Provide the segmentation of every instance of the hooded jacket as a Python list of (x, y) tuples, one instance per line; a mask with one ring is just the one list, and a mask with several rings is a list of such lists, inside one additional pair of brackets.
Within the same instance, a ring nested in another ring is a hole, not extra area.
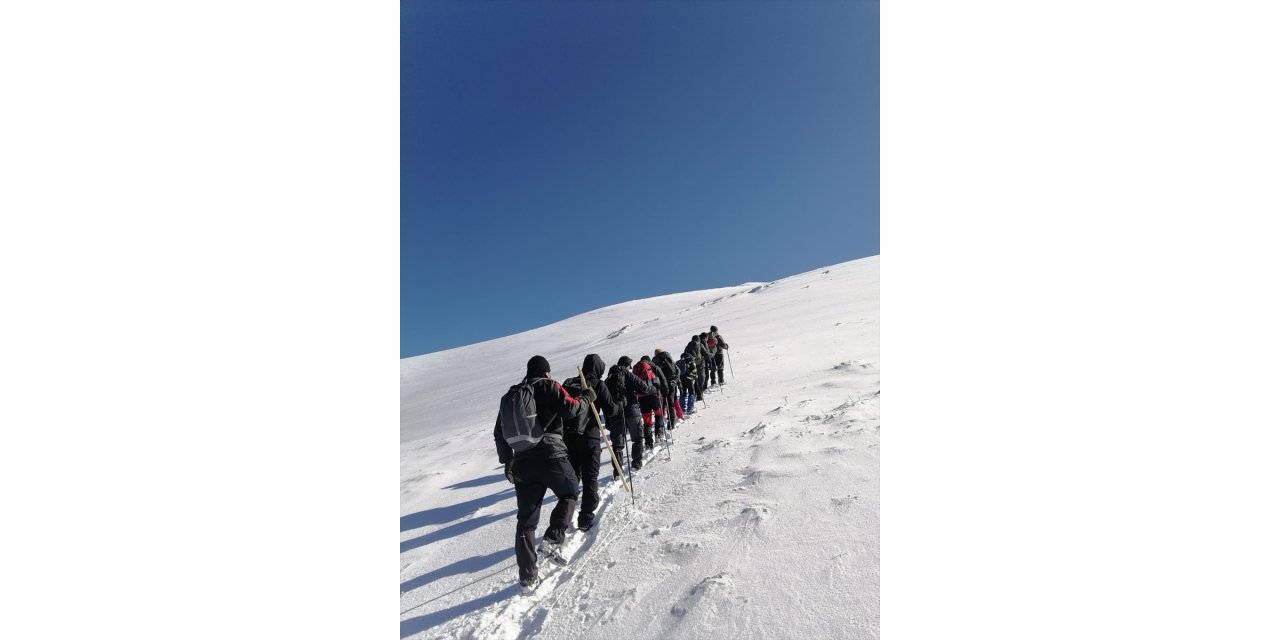
[[(595, 407), (604, 411), (608, 416), (618, 411), (615, 398), (602, 378), (605, 371), (605, 364), (597, 354), (589, 354), (584, 360), (582, 367), (583, 375), (587, 383), (596, 393)], [(600, 431), (595, 418), (590, 415), (590, 404), (579, 419), (573, 422), (565, 421), (565, 437), (567, 441), (583, 439), (598, 442), (601, 437)], [(582, 392), (579, 377), (575, 376), (566, 380), (563, 385), (568, 394), (574, 398), (581, 398)]]
[(675, 395), (678, 391), (679, 369), (676, 364), (670, 353), (659, 349), (653, 358), (653, 361), (661, 371), (667, 381), (666, 395)]
[(610, 368), (608, 384), (614, 397), (619, 399), (619, 414), (609, 414), (613, 416), (625, 415), (633, 417), (638, 417), (642, 414), (637, 396), (651, 394), (656, 391), (650, 382), (641, 379), (628, 368), (615, 365)]
[(538, 378), (527, 378), (522, 382), (531, 382), (537, 414), (536, 420), (543, 430), (543, 437), (537, 445), (520, 453), (514, 452), (502, 435), (501, 413), (495, 423), (494, 437), (500, 464), (504, 464), (514, 459), (519, 460), (551, 459), (567, 457), (567, 450), (563, 438), (563, 425), (565, 421), (575, 422), (589, 411), (588, 404), (570, 396), (561, 385), (552, 378), (540, 377)]

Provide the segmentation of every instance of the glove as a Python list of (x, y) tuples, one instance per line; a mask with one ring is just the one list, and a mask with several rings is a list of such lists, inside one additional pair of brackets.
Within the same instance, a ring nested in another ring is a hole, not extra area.
[(516, 484), (516, 479), (512, 471), (513, 462), (508, 460), (504, 467), (504, 473), (508, 481), (513, 484)]
[(586, 400), (587, 402), (594, 403), (597, 398), (596, 392), (589, 385), (582, 390), (581, 398)]

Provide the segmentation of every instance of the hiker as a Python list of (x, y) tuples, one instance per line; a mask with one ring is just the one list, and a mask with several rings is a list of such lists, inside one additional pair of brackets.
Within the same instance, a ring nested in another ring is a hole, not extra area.
[(653, 362), (666, 378), (667, 386), (664, 390), (664, 396), (668, 411), (668, 419), (671, 430), (676, 428), (678, 422), (684, 420), (684, 409), (677, 400), (680, 388), (678, 368), (670, 353), (660, 348), (655, 348)]
[(632, 359), (623, 355), (609, 371), (607, 384), (613, 397), (619, 402), (617, 412), (609, 415), (607, 428), (610, 432), (610, 441), (620, 461), (626, 454), (624, 444), (625, 438), (629, 436), (631, 443), (631, 465), (634, 470), (641, 469), (643, 460), (642, 417), (638, 396), (652, 393), (653, 387), (651, 383), (638, 377), (631, 369)]
[(649, 360), (649, 356), (645, 355), (633, 367), (633, 371), (640, 379), (649, 381), (652, 386), (652, 392), (639, 396), (639, 402), (643, 419), (646, 450), (652, 449), (655, 441), (655, 436), (662, 439), (664, 428), (661, 410), (662, 404), (662, 389), (665, 385), (661, 379), (659, 373)]
[(680, 391), (679, 403), (682, 407), (685, 415), (690, 415), (696, 413), (694, 405), (695, 398), (694, 389), (697, 374), (696, 363), (691, 350), (687, 348), (682, 354), (677, 366), (679, 371)]
[(511, 387), (503, 397), (494, 433), (499, 461), (504, 465), (507, 479), (515, 485), (518, 511), (516, 527), (515, 548), (521, 586), (526, 589), (536, 588), (539, 580), (534, 539), (544, 496), (549, 488), (559, 500), (543, 537), (543, 543), (553, 555), (558, 555), (558, 548), (564, 541), (578, 497), (578, 482), (569, 460), (562, 430), (566, 422), (575, 424), (590, 411), (587, 402), (595, 400), (595, 392), (589, 388), (583, 390), (585, 402), (571, 397), (560, 384), (550, 377), (550, 365), (544, 357), (537, 355), (528, 360), (526, 375), (522, 382)]
[[(588, 530), (593, 526), (595, 510), (599, 503), (598, 482), (601, 448), (601, 434), (596, 419), (589, 406), (575, 424), (565, 421), (564, 437), (570, 463), (581, 486), (581, 499), (577, 525), (580, 530)], [(615, 409), (615, 400), (608, 387), (601, 379), (605, 371), (605, 364), (599, 356), (593, 353), (586, 356), (582, 366), (582, 372), (587, 384), (596, 394), (595, 405), (597, 409), (604, 408), (607, 414)], [(577, 375), (565, 380), (563, 386), (571, 397), (580, 398), (583, 394), (582, 383)], [(552, 521), (556, 521), (558, 514), (553, 510)]]
[(709, 334), (706, 332), (701, 332), (698, 341), (702, 350), (703, 360), (703, 382), (704, 389), (710, 389), (716, 385), (714, 373), (714, 354), (711, 352), (708, 340)]
[(723, 373), (726, 354), (728, 347), (727, 343), (719, 334), (716, 325), (711, 325), (708, 337), (709, 350), (713, 354), (714, 372), (718, 378), (718, 384), (723, 385), (724, 383)]
[(691, 352), (694, 358), (696, 365), (697, 374), (694, 387), (695, 388), (696, 400), (700, 401), (704, 400), (703, 393), (706, 388), (706, 371), (710, 357), (706, 350), (705, 344), (698, 335), (693, 335), (685, 350)]

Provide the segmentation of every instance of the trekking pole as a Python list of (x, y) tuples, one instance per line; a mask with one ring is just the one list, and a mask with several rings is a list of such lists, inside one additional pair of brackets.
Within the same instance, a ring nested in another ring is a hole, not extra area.
[(731, 359), (729, 353), (726, 348), (725, 353), (726, 359), (729, 365), (731, 372), (731, 379), (734, 379), (736, 382), (736, 376), (734, 376), (733, 371)]
[[(625, 409), (624, 407), (622, 432), (624, 443), (624, 454), (626, 457), (628, 483), (633, 483), (633, 479), (630, 448), (628, 434), (628, 429), (626, 423)], [(633, 507), (635, 506), (636, 494), (632, 490)]]
[[(600, 422), (599, 412), (593, 402), (589, 402), (595, 421), (603, 439), (604, 426)], [(622, 471), (621, 466), (611, 445), (607, 445), (610, 453), (611, 459), (616, 470), (621, 477)], [(578, 370), (580, 381), (583, 389), (587, 389), (587, 383), (580, 367), (576, 370)], [(626, 482), (623, 486), (627, 489), (628, 493), (632, 493), (630, 483)]]
[(665, 429), (663, 435), (663, 440), (664, 449), (667, 455), (667, 460), (670, 462), (672, 459), (670, 451), (670, 433), (669, 429)]

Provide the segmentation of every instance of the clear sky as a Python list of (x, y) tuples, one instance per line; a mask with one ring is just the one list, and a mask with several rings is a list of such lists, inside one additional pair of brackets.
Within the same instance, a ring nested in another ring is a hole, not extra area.
[(768, 280), (879, 253), (879, 5), (875, 2), (806, 1), (634, 2), (405, 1), (401, 8), (401, 357), (423, 354), (517, 333), (607, 305), (649, 296)]

